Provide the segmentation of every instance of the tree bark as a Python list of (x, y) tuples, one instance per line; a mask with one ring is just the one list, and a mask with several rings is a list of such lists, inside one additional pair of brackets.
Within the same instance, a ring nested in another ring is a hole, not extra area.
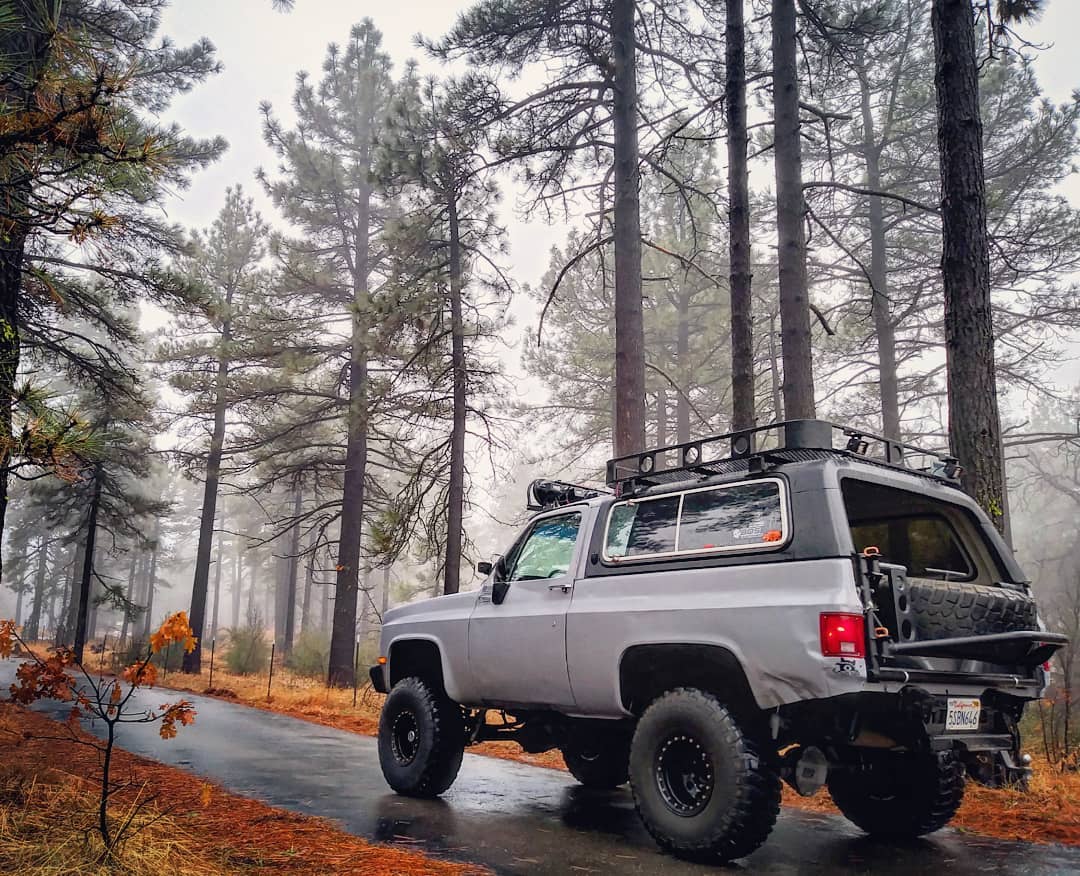
[[(363, 184), (359, 193), (358, 228), (354, 275), (354, 308), (349, 373), (349, 395), (348, 428), (334, 605), (327, 681), (331, 686), (350, 687), (355, 679), (354, 650), (357, 627), (358, 590), (367, 458), (368, 374), (367, 330), (368, 302), (371, 191), (369, 186)], [(366, 150), (362, 160), (370, 166), (370, 151)]]
[(233, 576), (231, 592), (231, 626), (234, 630), (240, 627), (240, 611), (242, 588), (241, 551), (239, 535), (234, 539), (233, 550)]
[(681, 391), (676, 394), (676, 435), (678, 444), (691, 441), (690, 408), (687, 396), (691, 381), (690, 348), (690, 319), (689, 315), (690, 295), (682, 288), (677, 298), (676, 353), (676, 371)]
[(39, 639), (40, 629), (40, 620), (43, 606), (48, 554), (48, 536), (42, 536), (39, 551), (38, 562), (34, 581), (33, 598), (30, 615), (25, 632), (28, 641), (33, 641)]
[(725, 113), (727, 126), (730, 288), (732, 378), (732, 430), (751, 429), (755, 424), (755, 384), (753, 338), (753, 320), (749, 189), (747, 147), (748, 142), (745, 67), (744, 0), (726, 0), (725, 53), (726, 60), (725, 83)]
[(291, 654), (293, 646), (295, 630), (295, 617), (300, 547), (300, 517), (302, 509), (303, 492), (298, 474), (293, 481), (293, 524), (290, 536), (288, 575), (286, 593), (283, 651), (285, 655)]
[(310, 613), (314, 578), (314, 559), (315, 539), (313, 538), (305, 557), (305, 577), (301, 613), (301, 635), (309, 633), (312, 628)]
[(772, 0), (773, 95), (774, 109), (774, 158), (776, 185), (779, 291), (783, 369), (783, 392), (785, 417), (793, 419), (815, 418), (815, 409), (809, 304), (807, 282), (803, 187), (801, 157), (795, 0)]
[(82, 665), (84, 656), (93, 572), (97, 524), (102, 492), (102, 463), (96, 463), (93, 469), (93, 484), (90, 504), (88, 509), (87, 524), (82, 568), (81, 572), (74, 647), (75, 660), (78, 665)]
[(147, 600), (144, 620), (142, 640), (148, 641), (152, 630), (158, 559), (160, 548), (159, 540), (160, 534), (160, 520), (155, 518), (152, 538), (153, 546), (151, 550), (150, 563), (147, 585)]
[(206, 607), (211, 555), (214, 538), (216, 510), (226, 429), (226, 416), (228, 403), (229, 347), (232, 338), (231, 323), (231, 310), (234, 288), (228, 285), (225, 296), (225, 314), (223, 318), (215, 384), (214, 423), (207, 460), (205, 481), (189, 620), (197, 638), (194, 650), (183, 655), (182, 672), (197, 674), (201, 671), (202, 642), (206, 624)]
[(950, 445), (964, 471), (963, 488), (979, 503), (1002, 532), (1005, 528), (1003, 459), (996, 384), (994, 338), (992, 322), (981, 115), (979, 104), (974, 12), (970, 0), (934, 0), (930, 16), (935, 48), (935, 82), (937, 97), (939, 159), (941, 167), (943, 248), (942, 263)]
[(448, 492), (447, 527), (443, 593), (448, 594), (459, 593), (463, 535), (463, 512), (464, 500), (467, 367), (464, 344), (464, 330), (462, 310), (463, 298), (463, 275), (456, 193), (449, 201), (449, 283), (450, 289), (452, 397), (452, 427), (450, 439), (450, 466)]
[(641, 269), (641, 240), (639, 190), (640, 180), (637, 120), (637, 92), (634, 0), (612, 0), (612, 31), (614, 155), (615, 363), (615, 455), (626, 455), (642, 449), (644, 441), (645, 397), (645, 363)]
[[(129, 606), (133, 603), (135, 590), (134, 591), (138, 569), (142, 561), (142, 555), (137, 552), (132, 556), (129, 568), (129, 576), (125, 593), (125, 598)], [(124, 610), (124, 615), (119, 643), (118, 650), (122, 650), (126, 640), (131, 620), (128, 611)]]
[[(883, 435), (900, 440), (901, 432), (894, 326), (891, 313), (883, 199), (875, 194), (868, 197), (868, 217), (871, 248), (870, 273), (872, 302), (871, 307), (877, 345)], [(861, 113), (863, 125), (863, 151), (867, 177), (867, 188), (873, 191), (882, 190), (880, 165), (881, 149), (877, 142), (870, 92), (862, 53), (856, 57), (856, 69), (859, 76)]]

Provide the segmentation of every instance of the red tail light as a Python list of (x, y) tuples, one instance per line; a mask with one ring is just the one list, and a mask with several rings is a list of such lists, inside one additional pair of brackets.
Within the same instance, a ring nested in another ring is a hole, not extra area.
[(866, 653), (865, 640), (865, 620), (862, 614), (821, 613), (820, 621), (821, 650), (825, 657), (865, 658)]

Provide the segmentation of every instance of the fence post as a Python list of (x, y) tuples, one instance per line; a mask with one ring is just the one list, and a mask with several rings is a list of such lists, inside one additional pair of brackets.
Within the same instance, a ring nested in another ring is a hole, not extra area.
[(271, 687), (273, 675), (275, 650), (276, 646), (276, 642), (272, 642), (270, 660), (267, 694), (267, 702), (270, 702), (271, 694)]
[(214, 659), (216, 644), (216, 639), (212, 639), (211, 644), (211, 649), (209, 673), (208, 690), (213, 688)]
[(357, 701), (358, 679), (358, 670), (359, 654), (360, 638), (358, 635), (355, 640), (354, 657), (354, 663), (353, 667), (354, 671), (353, 698), (353, 706), (355, 709)]

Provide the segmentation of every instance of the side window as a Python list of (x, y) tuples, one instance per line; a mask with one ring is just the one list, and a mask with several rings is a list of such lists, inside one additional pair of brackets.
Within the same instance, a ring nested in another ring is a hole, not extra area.
[(569, 571), (581, 522), (580, 511), (569, 514), (545, 519), (535, 523), (517, 554), (508, 581), (550, 578), (564, 575)]
[(694, 551), (752, 546), (781, 541), (783, 537), (783, 525), (779, 485), (772, 480), (720, 489), (694, 492), (685, 494), (679, 532), (678, 551)]
[(664, 498), (618, 504), (612, 511), (607, 534), (606, 555), (610, 557), (627, 557), (672, 552), (675, 547), (679, 500), (678, 495)]
[(603, 555), (610, 560), (711, 551), (729, 551), (775, 547), (787, 537), (781, 484), (778, 480), (769, 479), (694, 490), (653, 499), (631, 500), (614, 505), (609, 516)]
[(885, 520), (861, 522), (851, 525), (852, 538), (857, 551), (862, 552), (868, 546), (878, 546), (884, 560), (906, 566), (910, 576), (917, 577), (942, 578), (953, 580), (971, 580), (974, 576), (974, 570), (952, 527), (944, 517), (932, 516), (914, 516)]

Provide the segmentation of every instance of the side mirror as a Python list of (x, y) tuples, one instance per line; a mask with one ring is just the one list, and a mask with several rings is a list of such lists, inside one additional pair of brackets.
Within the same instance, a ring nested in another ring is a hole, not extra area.
[(490, 575), (494, 567), (492, 563), (488, 561), (481, 561), (477, 563), (476, 568), (477, 573), (484, 576)]

